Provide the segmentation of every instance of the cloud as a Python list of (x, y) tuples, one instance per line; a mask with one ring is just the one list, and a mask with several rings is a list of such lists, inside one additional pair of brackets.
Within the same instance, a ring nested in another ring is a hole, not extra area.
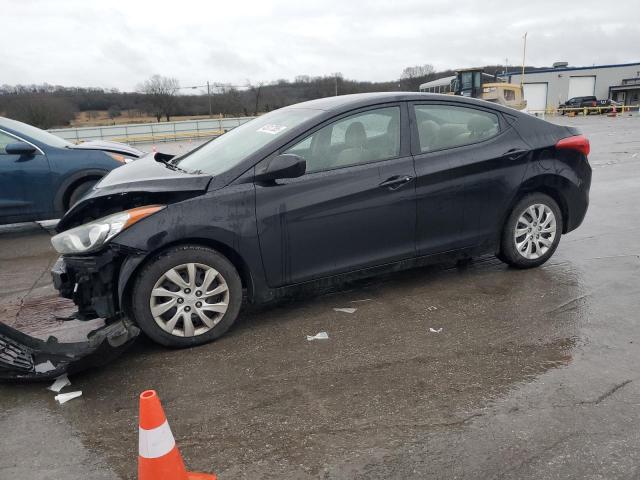
[(115, 87), (130, 90), (154, 73), (176, 77), (184, 85), (201, 85), (207, 81), (237, 83), (268, 81), (302, 74), (319, 75), (340, 71), (348, 78), (379, 81), (398, 78), (403, 68), (409, 65), (430, 63), (439, 69), (506, 63), (518, 65), (522, 57), (522, 35), (528, 31), (527, 64), (543, 66), (562, 59), (576, 65), (640, 61), (637, 47), (640, 43), (640, 4), (635, 0), (619, 0), (615, 8), (626, 15), (612, 15), (609, 4), (596, 0), (540, 0), (530, 2), (458, 0), (454, 6), (446, 0), (363, 1), (325, 0), (321, 2), (302, 2), (298, 0), (215, 2), (200, 0), (185, 0), (169, 7), (149, 0), (97, 2), (85, 0), (72, 0), (15, 2), (10, 0), (0, 0), (3, 22), (0, 41), (4, 47), (1, 83), (47, 83), (67, 85)]

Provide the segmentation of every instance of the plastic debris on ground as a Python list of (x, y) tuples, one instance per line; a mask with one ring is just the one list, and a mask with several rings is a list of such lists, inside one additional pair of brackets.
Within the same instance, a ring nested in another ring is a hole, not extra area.
[(61, 404), (63, 404), (73, 399), (81, 396), (82, 395), (82, 391), (73, 391), (75, 392), (60, 393), (53, 398)]
[(328, 333), (323, 331), (312, 336), (307, 334), (307, 341), (321, 340), (325, 340), (329, 339)]
[(37, 373), (45, 373), (50, 371), (55, 370), (56, 367), (53, 365), (51, 361), (47, 360), (48, 361), (35, 365), (34, 370)]
[(66, 386), (72, 385), (68, 378), (67, 374), (64, 374), (56, 378), (52, 385), (48, 386), (48, 390), (58, 393)]
[(337, 312), (347, 313), (352, 314), (357, 310), (356, 308), (352, 308), (348, 307), (350, 308), (334, 308), (333, 310)]
[(427, 307), (428, 312), (429, 311), (433, 311), (437, 310), (437, 307), (435, 306), (431, 306)]
[(441, 333), (443, 330), (443, 328), (441, 327), (437, 329), (430, 327), (430, 329), (429, 329), (431, 333)]

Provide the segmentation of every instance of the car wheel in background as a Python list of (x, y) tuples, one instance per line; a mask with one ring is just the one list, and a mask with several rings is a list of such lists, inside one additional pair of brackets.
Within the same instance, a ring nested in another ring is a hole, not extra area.
[(552, 256), (558, 246), (563, 228), (563, 220), (561, 211), (556, 201), (548, 195), (541, 193), (534, 193), (527, 195), (516, 204), (506, 222), (502, 234), (499, 258), (510, 265), (519, 268), (532, 268), (543, 264)]
[(242, 303), (242, 286), (240, 277), (234, 266), (223, 256), (214, 250), (201, 246), (185, 245), (172, 248), (161, 253), (146, 265), (138, 275), (133, 286), (131, 303), (134, 320), (151, 339), (163, 345), (171, 347), (188, 347), (207, 343), (223, 335), (236, 320)]
[(70, 209), (74, 205), (100, 180), (98, 179), (94, 179), (92, 180), (88, 180), (79, 184), (72, 190), (68, 201), (66, 206), (66, 210)]

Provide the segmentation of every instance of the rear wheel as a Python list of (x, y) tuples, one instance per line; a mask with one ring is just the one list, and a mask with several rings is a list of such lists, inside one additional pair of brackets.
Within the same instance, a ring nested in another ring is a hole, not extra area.
[(524, 197), (516, 204), (508, 218), (502, 233), (499, 258), (512, 266), (519, 268), (532, 268), (543, 264), (552, 256), (558, 246), (563, 228), (563, 218), (559, 207), (556, 201), (548, 195), (541, 193), (533, 193)]
[(237, 318), (242, 303), (242, 287), (240, 278), (234, 266), (223, 256), (211, 249), (198, 246), (179, 246), (166, 251), (161, 254), (144, 267), (135, 281), (132, 293), (132, 308), (134, 320), (151, 339), (163, 345), (171, 347), (187, 347), (207, 343), (223, 335)]

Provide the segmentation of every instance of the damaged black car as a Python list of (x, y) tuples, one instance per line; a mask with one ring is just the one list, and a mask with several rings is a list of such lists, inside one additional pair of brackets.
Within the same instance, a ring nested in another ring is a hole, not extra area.
[(468, 98), (412, 93), (375, 93), (326, 98), (283, 108), (259, 117), (178, 158), (158, 153), (117, 169), (105, 177), (64, 216), (51, 243), (61, 255), (51, 274), (61, 295), (75, 301), (80, 319), (105, 318), (107, 326), (117, 324), (121, 338), (128, 340), (137, 327), (156, 342), (169, 347), (188, 347), (209, 342), (224, 334), (238, 317), (243, 301), (266, 302), (299, 285), (325, 284), (439, 261), (493, 253), (515, 268), (539, 267), (553, 255), (562, 236), (578, 227), (586, 214), (591, 177), (588, 140), (571, 127), (559, 126), (502, 106)]

